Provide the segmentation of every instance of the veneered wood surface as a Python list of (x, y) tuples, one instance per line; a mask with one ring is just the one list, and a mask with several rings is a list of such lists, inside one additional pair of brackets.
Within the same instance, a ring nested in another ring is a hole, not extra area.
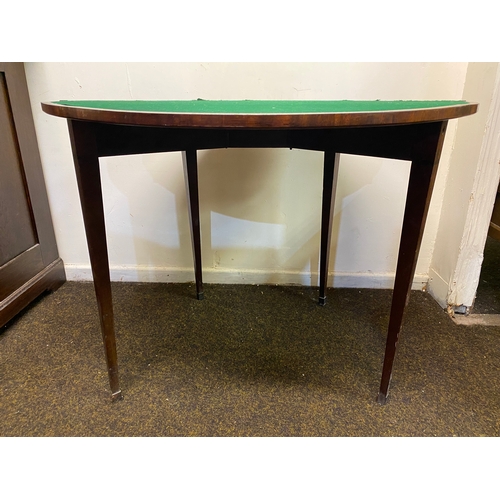
[(169, 112), (103, 109), (48, 102), (42, 104), (42, 108), (46, 113), (64, 118), (106, 123), (153, 126), (209, 128), (259, 128), (263, 129), (296, 128), (322, 128), (404, 124), (446, 120), (469, 115), (475, 113), (477, 109), (477, 104), (459, 102), (459, 104), (436, 107), (425, 107), (426, 101), (422, 101), (422, 108), (402, 109), (362, 112), (271, 113), (203, 113)]
[(83, 212), (98, 304), (111, 388), (115, 399), (120, 397), (111, 294), (98, 161), (99, 156), (134, 154), (165, 151), (184, 151), (198, 299), (202, 293), (200, 234), (198, 208), (196, 150), (235, 147), (285, 147), (325, 151), (325, 175), (323, 197), (320, 290), (320, 304), (324, 304), (328, 268), (329, 238), (339, 153), (346, 153), (408, 160), (412, 161), (402, 232), (378, 403), (386, 403), (395, 353), (405, 308), (408, 300), (448, 119), (474, 114), (478, 105), (468, 103), (430, 108), (419, 108), (370, 112), (352, 112), (288, 114), (213, 114), (169, 113), (129, 110), (92, 109), (44, 102), (43, 109), (48, 113), (68, 119)]
[(16, 131), (13, 124), (9, 98), (4, 74), (0, 72), (0, 206), (0, 267), (37, 243), (37, 237), (31, 214), (30, 200), (27, 191), (22, 162), (20, 157)]
[(42, 169), (23, 64), (12, 62), (0, 62), (0, 326), (5, 324), (43, 291), (55, 289), (65, 281), (65, 276), (63, 264), (58, 254)]

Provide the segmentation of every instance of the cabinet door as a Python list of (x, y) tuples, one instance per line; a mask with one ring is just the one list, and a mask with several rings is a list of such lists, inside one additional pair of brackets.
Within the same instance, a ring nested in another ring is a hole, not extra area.
[(45, 186), (30, 104), (23, 63), (0, 63), (0, 326), (4, 324), (41, 293), (48, 289), (55, 289), (65, 281), (63, 262), (58, 255)]

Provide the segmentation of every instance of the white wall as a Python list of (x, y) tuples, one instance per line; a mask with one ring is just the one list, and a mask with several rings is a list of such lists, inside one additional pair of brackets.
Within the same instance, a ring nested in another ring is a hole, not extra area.
[[(443, 201), (443, 207), (433, 255), (431, 263), (429, 290), (443, 307), (459, 308), (463, 306), (468, 308), (473, 305), (480, 274), (484, 247), (500, 175), (500, 142), (499, 100), (500, 64), (495, 62), (488, 63), (469, 63), (464, 90), (464, 99), (480, 103), (477, 114), (458, 121), (456, 143), (451, 158), (452, 168), (447, 180)], [(496, 106), (492, 103), (496, 95)]]
[[(40, 150), (60, 255), (65, 263), (69, 279), (90, 279), (88, 257), (67, 129), (65, 120), (44, 114), (39, 102), (65, 99), (462, 99), (468, 63), (69, 63), (38, 63), (25, 64)], [(204, 278), (206, 282), (298, 283), (317, 285), (322, 167), (321, 153), (292, 150), (223, 150), (199, 152), (201, 214)], [(177, 153), (101, 159), (112, 280), (149, 281), (193, 281), (192, 259), (181, 156)], [(409, 166), (406, 162), (349, 156), (342, 157), (336, 204), (330, 268), (335, 286), (391, 287), (395, 269)], [(416, 273), (415, 288), (426, 284), (435, 241), (456, 126), (453, 120), (449, 127)]]

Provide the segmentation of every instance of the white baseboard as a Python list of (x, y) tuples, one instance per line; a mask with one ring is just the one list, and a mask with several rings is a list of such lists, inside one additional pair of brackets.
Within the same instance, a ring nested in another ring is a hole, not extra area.
[(447, 309), (448, 305), (449, 287), (449, 283), (442, 278), (432, 267), (429, 271), (428, 288), (427, 290), (430, 294), (438, 303), (443, 309)]
[[(256, 270), (252, 269), (241, 270), (212, 268), (203, 270), (203, 279), (205, 283), (230, 284), (268, 284), (318, 286), (318, 273), (291, 271)], [(168, 268), (141, 266), (116, 266), (110, 268), (111, 281), (118, 282), (157, 282), (178, 283), (194, 281), (194, 273), (192, 268)], [(358, 288), (391, 289), (394, 284), (394, 273), (358, 273), (334, 272), (329, 274), (328, 286), (338, 288)], [(66, 264), (65, 268), (68, 281), (92, 281), (90, 266)], [(415, 275), (412, 285), (413, 290), (422, 290), (426, 288), (428, 280), (428, 275)]]

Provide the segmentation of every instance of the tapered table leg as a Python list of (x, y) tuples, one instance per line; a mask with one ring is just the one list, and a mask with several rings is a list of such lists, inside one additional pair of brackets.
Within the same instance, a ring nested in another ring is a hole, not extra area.
[(327, 151), (324, 155), (323, 189), (322, 202), (321, 234), (320, 253), (320, 262), (319, 305), (326, 305), (326, 294), (328, 275), (328, 268), (330, 249), (332, 224), (336, 189), (338, 177), (340, 154)]
[(446, 129), (446, 123), (436, 123), (428, 137), (417, 144), (419, 150), (415, 151), (415, 158), (412, 160), (398, 259), (389, 323), (384, 362), (379, 393), (377, 401), (382, 404), (386, 402), (391, 378), (397, 343), (402, 324), (404, 311), (409, 299), (413, 279), (428, 210)]
[(122, 399), (119, 382), (112, 299), (106, 238), (104, 212), (100, 175), (99, 162), (93, 125), (84, 122), (68, 120), (71, 141), (82, 210), (92, 271), (107, 365), (110, 386), (113, 400)]
[(197, 298), (200, 300), (203, 299), (202, 265), (201, 256), (201, 237), (200, 226), (199, 203), (198, 175), (197, 162), (197, 154), (196, 150), (183, 151), (183, 159), (185, 179), (187, 194), (188, 208), (190, 223), (193, 253), (195, 278)]

